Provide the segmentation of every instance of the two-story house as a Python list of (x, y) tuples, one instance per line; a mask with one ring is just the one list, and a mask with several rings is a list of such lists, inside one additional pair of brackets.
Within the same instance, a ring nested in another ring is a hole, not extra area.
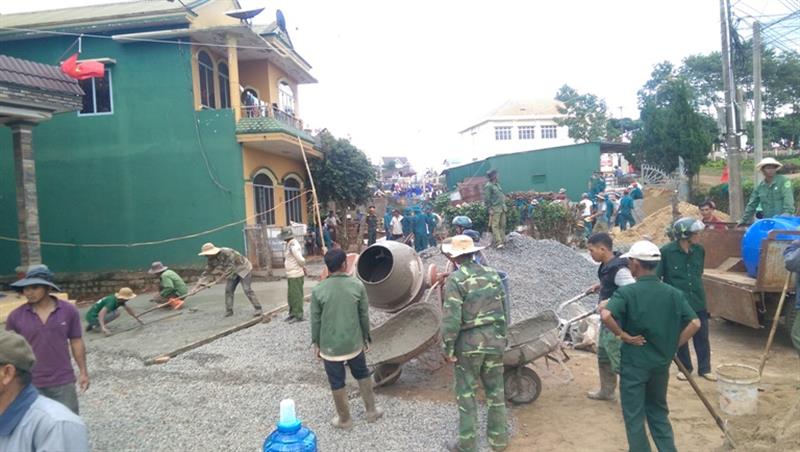
[[(141, 269), (157, 259), (174, 266), (203, 264), (197, 253), (202, 243), (209, 241), (241, 250), (245, 247), (244, 228), (260, 225), (283, 226), (292, 222), (307, 223), (307, 174), (301, 149), (309, 159), (322, 158), (312, 136), (304, 131), (297, 86), (316, 82), (307, 63), (294, 48), (281, 13), (271, 26), (252, 25), (251, 16), (257, 12), (242, 11), (236, 0), (186, 0), (182, 2), (139, 1), (16, 14), (0, 15), (0, 53), (54, 65), (81, 47), (80, 60), (98, 60), (105, 64), (105, 77), (81, 81), (83, 104), (80, 112), (63, 114), (35, 126), (33, 134), (43, 261), (59, 272)], [(14, 177), (0, 177), (0, 236), (17, 237)], [(10, 274), (20, 262), (19, 248), (14, 241), (0, 240), (0, 274)], [(13, 175), (10, 129), (3, 127), (0, 131), (0, 175)]]
[(559, 102), (555, 100), (534, 100), (530, 101), (508, 101), (459, 132), (464, 155), (473, 158), (485, 158), (493, 155), (520, 152), (569, 145), (575, 143), (568, 135), (568, 127), (556, 125), (555, 119), (564, 117), (558, 110)]

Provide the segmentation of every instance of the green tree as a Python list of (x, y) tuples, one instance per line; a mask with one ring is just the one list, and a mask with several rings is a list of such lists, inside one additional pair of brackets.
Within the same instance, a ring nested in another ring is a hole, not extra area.
[(683, 157), (688, 175), (697, 174), (718, 134), (715, 121), (711, 118), (697, 111), (698, 105), (689, 82), (675, 72), (671, 64), (663, 62), (655, 67), (652, 76), (639, 93), (642, 126), (633, 135), (630, 149), (626, 153), (626, 157), (637, 166), (648, 163), (656, 165), (667, 171), (673, 171), (678, 165), (678, 157)]
[(563, 85), (556, 95), (556, 99), (562, 102), (563, 106), (558, 107), (558, 112), (568, 116), (564, 118), (558, 118), (554, 121), (560, 126), (567, 126), (569, 137), (578, 142), (598, 141), (606, 136), (606, 128), (608, 119), (606, 102), (592, 93), (580, 94), (568, 85)]
[(331, 201), (340, 206), (351, 208), (368, 201), (377, 182), (377, 176), (376, 171), (365, 154), (346, 139), (337, 138), (328, 132), (324, 130), (320, 136), (320, 147), (324, 157), (320, 159), (312, 159), (309, 164), (316, 186), (319, 203), (325, 203)]
[(625, 118), (609, 118), (607, 125), (606, 141), (615, 142), (621, 142), (624, 135), (629, 134), (633, 132), (641, 127), (641, 120), (629, 118)]

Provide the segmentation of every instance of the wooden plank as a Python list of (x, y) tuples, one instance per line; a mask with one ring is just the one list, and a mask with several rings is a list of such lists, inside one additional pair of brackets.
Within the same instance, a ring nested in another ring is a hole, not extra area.
[(181, 354), (212, 342), (218, 339), (239, 331), (250, 327), (262, 322), (266, 318), (278, 313), (288, 308), (287, 304), (259, 316), (227, 329), (213, 335), (191, 343), (167, 353), (144, 360), (144, 364), (147, 366), (166, 362), (171, 358), (175, 357)]
[(719, 317), (744, 325), (754, 328), (760, 328), (756, 302), (758, 298), (758, 294), (752, 291), (742, 287), (715, 280), (704, 278), (704, 285), (707, 296), (707, 308), (711, 316), (715, 317)]
[[(759, 262), (757, 281), (757, 286), (760, 291), (781, 293), (787, 276), (789, 273), (785, 267), (783, 252), (789, 244), (789, 241), (767, 240), (762, 241), (762, 249)], [(795, 277), (792, 273), (790, 283), (790, 288), (795, 288)]]
[(699, 239), (699, 244), (703, 246), (705, 250), (705, 261), (704, 266), (707, 268), (718, 268), (726, 259), (734, 257), (741, 258), (741, 242), (745, 232), (745, 229), (719, 230), (715, 230), (707, 229), (700, 234)]
[(740, 272), (736, 272), (724, 271), (716, 269), (705, 269), (703, 275), (703, 280), (713, 280), (717, 282), (736, 285), (749, 290), (754, 291), (756, 290), (756, 279), (749, 277), (746, 273)]

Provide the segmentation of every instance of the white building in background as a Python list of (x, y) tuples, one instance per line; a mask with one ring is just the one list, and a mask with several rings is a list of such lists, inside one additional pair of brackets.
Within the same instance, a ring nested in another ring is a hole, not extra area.
[(473, 124), (459, 132), (465, 155), (475, 158), (485, 158), (493, 155), (541, 149), (573, 144), (575, 143), (568, 135), (568, 127), (556, 125), (555, 119), (566, 116), (558, 112), (559, 100), (533, 100), (531, 101), (508, 101)]

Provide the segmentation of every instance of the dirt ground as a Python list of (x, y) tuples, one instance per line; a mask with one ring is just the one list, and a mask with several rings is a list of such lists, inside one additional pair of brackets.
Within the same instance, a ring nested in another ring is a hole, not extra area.
[[(598, 402), (587, 399), (585, 394), (597, 385), (596, 355), (579, 351), (567, 351), (571, 359), (567, 364), (574, 377), (572, 382), (564, 383), (538, 369), (542, 364), (534, 366), (542, 379), (543, 387), (540, 397), (532, 404), (512, 408), (514, 431), (508, 451), (578, 451), (615, 452), (628, 450), (621, 410), (618, 402)], [(739, 451), (783, 451), (800, 450), (800, 359), (780, 330), (759, 386), (758, 415), (733, 417), (719, 411), (717, 384), (700, 379), (699, 385), (722, 417), (728, 420), (730, 430)], [(725, 451), (723, 435), (689, 384), (674, 377), (677, 371), (673, 365), (669, 391), (670, 417), (675, 434), (677, 449), (683, 451)], [(755, 330), (713, 318), (711, 322), (712, 368), (724, 363), (741, 363), (757, 367), (768, 334), (768, 330)], [(414, 375), (404, 374), (395, 385), (379, 390), (384, 394), (402, 397), (452, 401), (452, 368), (444, 367), (436, 372), (425, 388), (414, 387)]]

